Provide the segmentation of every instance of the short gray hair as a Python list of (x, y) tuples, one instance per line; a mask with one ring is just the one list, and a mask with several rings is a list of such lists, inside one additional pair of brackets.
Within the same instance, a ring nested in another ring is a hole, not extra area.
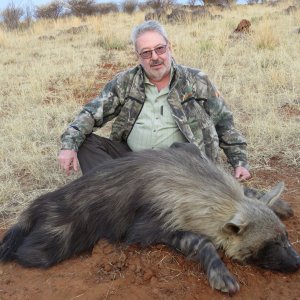
[(133, 28), (131, 35), (131, 40), (134, 46), (136, 47), (136, 42), (140, 35), (141, 35), (146, 32), (153, 31), (157, 32), (158, 33), (164, 38), (167, 43), (168, 41), (168, 39), (167, 34), (165, 30), (162, 25), (158, 22), (153, 20), (149, 20), (140, 24)]

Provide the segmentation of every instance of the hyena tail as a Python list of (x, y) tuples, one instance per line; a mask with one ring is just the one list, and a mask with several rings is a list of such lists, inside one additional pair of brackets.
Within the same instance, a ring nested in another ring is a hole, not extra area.
[(13, 260), (16, 258), (16, 252), (23, 242), (28, 233), (28, 228), (27, 230), (25, 226), (23, 226), (19, 223), (17, 223), (17, 224), (13, 226), (8, 230), (3, 239), (0, 243), (0, 262), (5, 262)]

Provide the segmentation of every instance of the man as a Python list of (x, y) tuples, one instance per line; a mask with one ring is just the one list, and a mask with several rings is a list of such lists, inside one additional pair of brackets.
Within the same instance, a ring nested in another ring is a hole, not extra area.
[[(60, 166), (69, 174), (71, 170), (77, 171), (80, 163), (81, 171), (85, 173), (103, 161), (120, 157), (131, 151), (138, 151), (143, 149), (168, 147), (175, 143), (190, 143), (196, 145), (203, 155), (214, 161), (218, 160), (219, 145), (224, 151), (235, 172), (235, 177), (242, 180), (250, 177), (246, 154), (246, 142), (243, 136), (235, 129), (232, 114), (228, 109), (218, 91), (206, 76), (199, 70), (176, 64), (172, 57), (171, 47), (164, 29), (158, 22), (149, 20), (134, 28), (132, 35), (132, 39), (139, 62), (138, 66), (118, 74), (104, 87), (99, 96), (83, 107), (83, 109), (62, 135), (62, 146), (59, 156)], [(104, 138), (92, 133), (93, 129), (101, 127), (107, 122), (115, 117), (110, 138)]]

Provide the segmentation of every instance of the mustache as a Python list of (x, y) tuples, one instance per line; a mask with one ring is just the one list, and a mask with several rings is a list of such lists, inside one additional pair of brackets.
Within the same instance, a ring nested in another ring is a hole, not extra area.
[(163, 63), (163, 60), (157, 59), (159, 60), (152, 60), (150, 63), (150, 67), (159, 65)]

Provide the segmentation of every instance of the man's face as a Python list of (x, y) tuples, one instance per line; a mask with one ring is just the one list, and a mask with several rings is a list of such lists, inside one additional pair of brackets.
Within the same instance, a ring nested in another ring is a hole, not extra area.
[[(155, 31), (149, 31), (144, 33), (137, 39), (136, 44), (136, 50), (138, 54), (139, 61), (146, 73), (149, 79), (155, 81), (160, 81), (169, 76), (171, 68), (171, 51), (169, 43), (166, 41), (162, 35)], [(164, 53), (158, 55), (154, 50), (150, 58), (142, 58), (140, 55), (146, 51), (157, 49), (157, 53), (164, 51), (164, 46), (166, 46)]]

